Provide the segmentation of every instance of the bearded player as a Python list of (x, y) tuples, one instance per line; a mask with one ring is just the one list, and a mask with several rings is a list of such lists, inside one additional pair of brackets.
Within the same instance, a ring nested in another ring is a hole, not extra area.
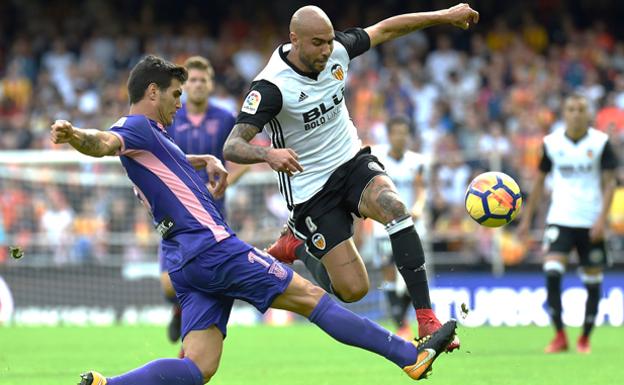
[[(363, 148), (345, 105), (344, 94), (350, 61), (375, 46), (417, 30), (439, 24), (448, 24), (467, 29), (480, 16), (465, 3), (450, 8), (433, 12), (404, 14), (389, 18), (369, 27), (335, 31), (329, 18), (319, 7), (303, 6), (293, 14), (290, 24), (290, 42), (277, 47), (266, 66), (254, 80), (232, 131), (224, 147), (224, 159), (243, 164), (266, 162), (277, 172), (280, 190), (291, 212), (288, 228), (268, 252), (283, 262), (291, 263), (297, 258), (303, 261), (319, 285), (345, 302), (359, 301), (368, 291), (369, 283), (366, 269), (352, 239), (353, 215), (370, 218), (384, 225), (390, 237), (394, 261), (404, 279), (416, 311), (421, 337), (440, 328), (440, 323), (431, 308), (423, 249), (411, 215), (381, 164), (368, 147)], [(263, 129), (272, 136), (272, 148), (250, 145), (251, 139)], [(460, 347), (456, 339), (448, 349)]]

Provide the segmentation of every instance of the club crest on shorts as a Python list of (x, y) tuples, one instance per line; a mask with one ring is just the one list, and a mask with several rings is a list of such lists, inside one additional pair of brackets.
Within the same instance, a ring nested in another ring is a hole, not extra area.
[(334, 78), (338, 80), (344, 80), (344, 71), (341, 65), (339, 64), (334, 64), (331, 68), (331, 72)]
[(326, 247), (326, 241), (323, 235), (319, 233), (315, 233), (312, 237), (312, 242), (315, 247), (320, 250), (324, 250)]
[(382, 172), (384, 171), (381, 165), (378, 163), (374, 161), (372, 161), (368, 163), (368, 168), (373, 171)]
[(244, 101), (242, 106), (241, 111), (252, 115), (256, 113), (258, 109), (261, 99), (261, 94), (256, 90), (252, 90), (247, 96)]

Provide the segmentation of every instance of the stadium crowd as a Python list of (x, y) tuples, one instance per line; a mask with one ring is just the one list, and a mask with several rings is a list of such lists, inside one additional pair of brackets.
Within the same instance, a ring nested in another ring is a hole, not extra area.
[[(412, 34), (371, 51), (351, 63), (346, 102), (363, 142), (371, 145), (387, 143), (385, 120), (396, 115), (407, 115), (413, 123), (412, 147), (431, 158), (429, 197), (431, 235), (436, 249), (477, 258), (487, 255), (491, 236), (463, 213), (464, 190), (473, 175), (488, 169), (499, 169), (515, 177), (526, 191), (538, 165), (542, 137), (563, 123), (559, 120), (562, 97), (575, 91), (588, 97), (595, 117), (595, 127), (609, 133), (617, 154), (624, 154), (624, 42), (614, 29), (613, 17), (585, 24), (579, 15), (584, 3), (571, 9), (562, 8), (562, 0), (525, 2), (524, 7), (487, 19), (498, 10), (492, 1), (481, 1), (492, 9), (475, 6), (482, 14), (482, 21), (473, 32), (436, 28)], [(250, 83), (278, 44), (287, 40), (287, 19), (297, 6), (265, 9), (252, 2), (214, 2), (214, 12), (208, 12), (202, 2), (190, 2), (183, 10), (161, 1), (145, 2), (94, 1), (78, 2), (6, 2), (0, 8), (0, 149), (53, 149), (47, 133), (52, 120), (64, 117), (78, 126), (105, 129), (128, 110), (125, 80), (131, 67), (146, 53), (157, 54), (180, 64), (189, 56), (198, 54), (208, 57), (215, 69), (216, 88), (211, 101), (236, 113)], [(144, 215), (128, 208), (137, 205), (127, 200), (99, 210), (85, 194), (73, 194), (74, 200), (61, 191), (52, 191), (40, 208), (32, 208), (32, 191), (20, 191), (0, 181), (2, 226), (0, 236), (22, 232), (58, 233), (61, 223), (87, 235), (74, 240), (74, 250), (97, 250), (103, 231), (130, 232), (146, 240), (149, 226)], [(232, 191), (230, 221), (234, 228), (252, 238), (261, 229), (279, 227), (284, 212), (275, 206), (276, 188), (272, 186), (255, 193), (260, 202), (250, 202), (242, 187)], [(398, 7), (401, 11), (430, 9), (447, 5), (440, 1), (418, 2), (387, 1), (375, 6), (360, 7), (356, 1), (342, 9), (329, 2), (319, 2), (333, 19), (336, 29), (370, 25)], [(620, 207), (614, 218), (613, 230), (624, 238), (624, 208)], [(515, 263), (525, 254), (509, 240), (508, 263)], [(113, 213), (133, 213), (130, 223), (115, 223)], [(135, 250), (124, 254), (139, 259)], [(624, 168), (620, 168), (620, 180), (624, 180)], [(544, 221), (538, 216), (536, 226)], [(484, 232), (475, 239), (474, 232)]]

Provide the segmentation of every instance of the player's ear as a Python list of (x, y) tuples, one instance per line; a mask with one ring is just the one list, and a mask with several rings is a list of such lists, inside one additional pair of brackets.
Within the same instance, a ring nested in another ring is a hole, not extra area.
[(146, 91), (146, 96), (147, 96), (149, 100), (153, 101), (157, 99), (159, 89), (156, 83), (150, 83), (147, 88)]
[(291, 43), (293, 46), (297, 46), (298, 44), (298, 38), (296, 34), (296, 33), (291, 31), (289, 34), (289, 36)]

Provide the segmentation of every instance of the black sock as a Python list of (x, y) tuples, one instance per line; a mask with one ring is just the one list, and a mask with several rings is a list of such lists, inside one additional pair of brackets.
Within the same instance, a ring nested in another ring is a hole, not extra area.
[(393, 289), (383, 290), (389, 303), (391, 316), (397, 327), (403, 327), (404, 314), (402, 308), (403, 308), (401, 300), (397, 295), (395, 290)]
[(416, 309), (430, 309), (431, 307), (427, 277), (425, 269), (425, 260), (424, 251), (419, 237), (414, 227), (413, 221), (410, 216), (405, 216), (389, 223), (386, 227), (390, 237), (394, 261), (405, 282), (413, 304)]
[(586, 302), (585, 317), (583, 328), (583, 335), (588, 338), (594, 326), (601, 294), (601, 282), (593, 282), (591, 283), (584, 283), (588, 294)]
[(557, 331), (563, 330), (562, 313), (561, 290), (561, 280), (562, 276), (561, 272), (553, 270), (547, 270), (546, 273), (547, 301), (552, 321)]
[(312, 275), (317, 284), (329, 293), (333, 294), (334, 292), (331, 284), (331, 280), (329, 276), (325, 267), (321, 261), (314, 256), (307, 252), (305, 245), (306, 244), (302, 244), (295, 249), (295, 254), (305, 265)]

